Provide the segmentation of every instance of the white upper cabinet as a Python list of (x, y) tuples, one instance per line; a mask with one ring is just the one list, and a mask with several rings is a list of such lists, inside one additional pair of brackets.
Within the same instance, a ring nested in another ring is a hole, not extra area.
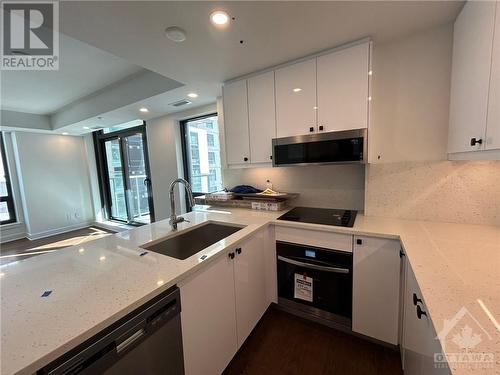
[(274, 72), (272, 71), (248, 79), (247, 83), (248, 87), (248, 104), (250, 144), (250, 151), (251, 163), (270, 163), (272, 154), (272, 139), (276, 138), (275, 105)]
[(500, 6), (497, 1), (496, 8), (496, 17), (495, 32), (493, 42), (492, 61), (490, 85), (489, 99), (487, 123), (486, 134), (486, 143), (485, 147), (487, 150), (494, 149), (500, 149)]
[(225, 132), (226, 158), (227, 164), (244, 164), (250, 161), (249, 131), (248, 116), (247, 83), (246, 79), (224, 85), (223, 90), (224, 124)]
[(358, 45), (340, 50), (317, 58), (317, 89), (318, 111), (318, 131), (333, 131), (366, 128), (368, 123), (369, 69), (369, 63), (370, 43), (366, 42)]
[(368, 127), (368, 110), (370, 51), (370, 42), (365, 42), (353, 46), (340, 49), (329, 54), (290, 64), (275, 70), (225, 84), (223, 90), (224, 121), (226, 148), (226, 161), (229, 166), (256, 165), (272, 162), (272, 139), (338, 130), (359, 129)]
[(301, 135), (316, 131), (317, 122), (316, 113), (316, 59), (312, 59), (275, 70), (276, 98), (276, 115), (277, 137), (283, 137)]
[(352, 331), (395, 345), (398, 345), (399, 319), (400, 273), (400, 266), (401, 262), (400, 253), (401, 246), (399, 241), (372, 237), (354, 236), (353, 263), (353, 294)]
[(489, 91), (496, 2), (484, 1), (468, 1), (459, 15), (454, 26), (454, 36), (451, 87), (449, 135), (448, 139), (448, 152), (452, 153), (483, 150), (485, 146), (485, 142), (488, 107), (488, 97)]

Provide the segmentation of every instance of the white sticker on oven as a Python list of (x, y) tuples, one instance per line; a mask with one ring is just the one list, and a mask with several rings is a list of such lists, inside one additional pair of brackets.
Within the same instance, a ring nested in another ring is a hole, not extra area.
[(295, 278), (294, 289), (294, 298), (301, 299), (309, 302), (313, 302), (313, 279), (305, 275), (295, 273), (294, 278)]

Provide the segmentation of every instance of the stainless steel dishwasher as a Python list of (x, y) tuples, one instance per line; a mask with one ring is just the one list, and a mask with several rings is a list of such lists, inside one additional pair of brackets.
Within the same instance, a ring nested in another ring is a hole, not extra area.
[(184, 374), (181, 328), (180, 313), (181, 309), (179, 289), (175, 286), (168, 290), (134, 311), (103, 331), (40, 370), (37, 374), (104, 374), (108, 375), (121, 374), (147, 374), (153, 375), (160, 374), (173, 375)]

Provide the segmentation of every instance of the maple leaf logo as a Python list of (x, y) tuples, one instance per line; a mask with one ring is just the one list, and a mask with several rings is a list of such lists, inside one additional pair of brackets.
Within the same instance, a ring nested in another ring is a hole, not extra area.
[(461, 334), (454, 334), (452, 341), (456, 344), (462, 349), (464, 349), (467, 351), (477, 346), (482, 340), (480, 334), (472, 333), (472, 328), (466, 325), (461, 329)]

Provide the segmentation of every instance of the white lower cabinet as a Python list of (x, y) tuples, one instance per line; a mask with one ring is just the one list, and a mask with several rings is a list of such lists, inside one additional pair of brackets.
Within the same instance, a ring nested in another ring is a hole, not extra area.
[(401, 264), (400, 252), (401, 246), (399, 240), (395, 240), (371, 237), (354, 236), (353, 263), (353, 297), (352, 330), (362, 334), (394, 345), (398, 345), (399, 317), (400, 270)]
[(236, 352), (237, 348), (237, 341), (233, 265), (233, 261), (225, 255), (195, 275), (180, 286), (181, 300), (181, 314), (183, 349), (185, 370), (185, 375), (214, 374), (221, 374)]
[(264, 232), (261, 231), (247, 241), (238, 246), (235, 251), (236, 255), (234, 261), (234, 279), (236, 303), (236, 316), (237, 328), (238, 348), (241, 346), (262, 316), (269, 304), (267, 301), (266, 290), (266, 273), (264, 253)]
[[(441, 353), (441, 347), (439, 342), (436, 338), (436, 332), (430, 319), (414, 274), (407, 263), (406, 285), (404, 307), (404, 325), (403, 348), (404, 354), (403, 365), (405, 375), (447, 375), (451, 373), (448, 368), (436, 368), (434, 365), (434, 353)], [(418, 314), (418, 306), (424, 314)]]
[(182, 310), (181, 315), (185, 371), (186, 375), (220, 375), (233, 357), (238, 349), (248, 336), (268, 307), (268, 295), (266, 288), (265, 252), (269, 247), (267, 243), (269, 232), (265, 228), (230, 250), (228, 254), (219, 258), (215, 262), (179, 284)]

